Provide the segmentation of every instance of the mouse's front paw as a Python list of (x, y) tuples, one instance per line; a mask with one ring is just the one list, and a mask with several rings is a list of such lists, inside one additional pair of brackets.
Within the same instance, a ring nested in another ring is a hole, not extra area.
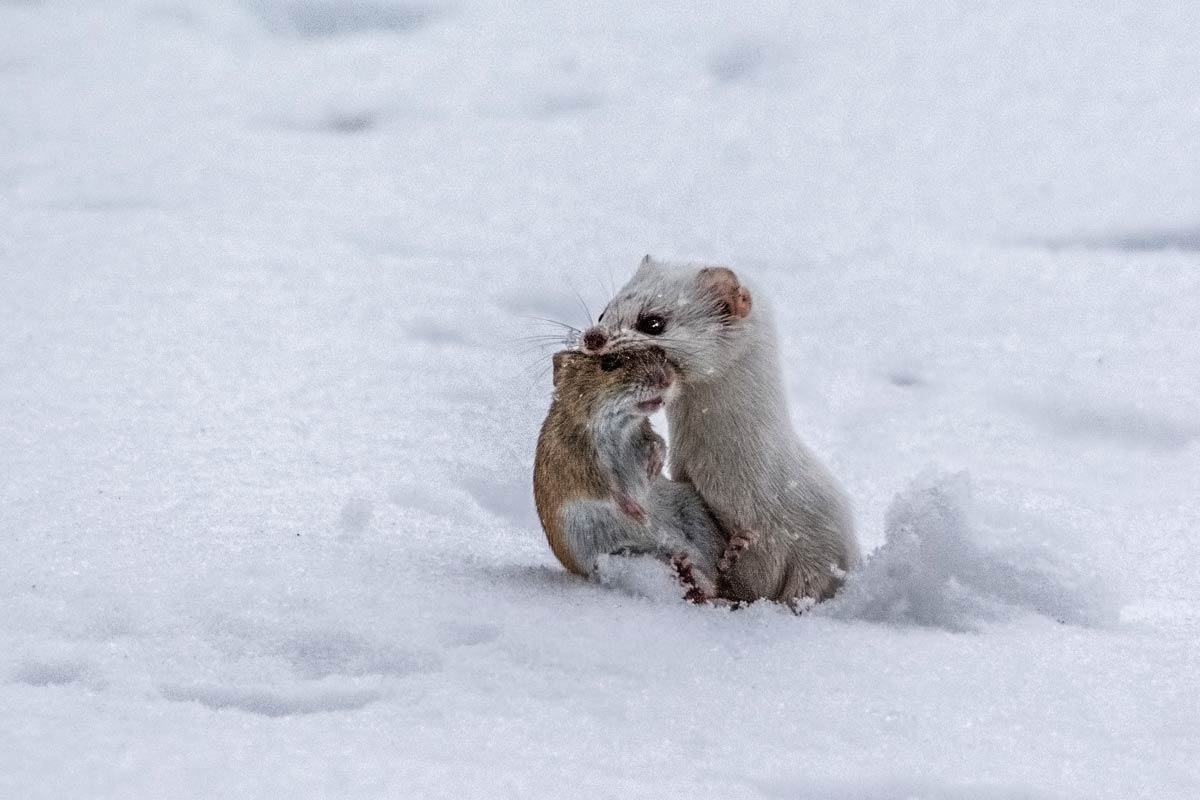
[(646, 471), (648, 479), (652, 480), (660, 475), (665, 465), (665, 456), (666, 454), (665, 445), (661, 439), (656, 437), (648, 442), (646, 448)]
[(684, 599), (696, 604), (704, 604), (716, 597), (716, 590), (709, 579), (700, 570), (696, 569), (687, 555), (683, 553), (676, 553), (671, 560), (671, 564), (679, 583), (685, 590)]
[(748, 549), (757, 541), (757, 533), (739, 528), (731, 534), (727, 545), (718, 563), (719, 573), (726, 574), (733, 569), (744, 553)]

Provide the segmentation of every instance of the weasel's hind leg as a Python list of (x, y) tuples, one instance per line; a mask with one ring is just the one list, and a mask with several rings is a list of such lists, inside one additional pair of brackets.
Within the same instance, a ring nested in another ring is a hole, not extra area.
[(790, 564), (784, 582), (777, 599), (786, 603), (795, 613), (800, 614), (817, 603), (832, 597), (841, 584), (841, 580), (833, 574), (821, 571), (807, 571), (797, 564)]
[(745, 529), (735, 529), (730, 534), (728, 542), (717, 564), (719, 589), (718, 593), (723, 597), (734, 599), (754, 599), (741, 596), (745, 593), (737, 591), (731, 580), (731, 576), (735, 568), (744, 555), (754, 544), (758, 538), (757, 532), (750, 531)]

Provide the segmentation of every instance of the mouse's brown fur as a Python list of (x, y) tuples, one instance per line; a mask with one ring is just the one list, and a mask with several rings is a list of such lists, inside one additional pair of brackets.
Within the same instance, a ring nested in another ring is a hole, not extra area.
[[(579, 500), (607, 500), (613, 497), (612, 479), (601, 466), (596, 444), (593, 424), (605, 404), (615, 401), (621, 395), (636, 394), (649, 388), (652, 393), (666, 362), (662, 353), (642, 350), (620, 354), (616, 369), (604, 370), (601, 365), (602, 358), (573, 351), (563, 351), (554, 356), (554, 399), (539, 436), (534, 467), (534, 495), (538, 514), (553, 552), (566, 569), (580, 575), (588, 574), (588, 565), (578, 564), (566, 541), (561, 511), (568, 503)], [(662, 440), (653, 430), (647, 418), (641, 422), (641, 434), (649, 447), (661, 453)]]

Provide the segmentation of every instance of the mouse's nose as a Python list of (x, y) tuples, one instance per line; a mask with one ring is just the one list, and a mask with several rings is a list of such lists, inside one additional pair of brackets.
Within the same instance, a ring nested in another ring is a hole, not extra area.
[(653, 369), (649, 376), (649, 382), (654, 389), (664, 391), (671, 386), (673, 379), (672, 371), (669, 366), (664, 366)]
[(583, 352), (596, 353), (600, 351), (608, 341), (608, 337), (605, 331), (598, 327), (593, 327), (585, 331), (582, 337)]

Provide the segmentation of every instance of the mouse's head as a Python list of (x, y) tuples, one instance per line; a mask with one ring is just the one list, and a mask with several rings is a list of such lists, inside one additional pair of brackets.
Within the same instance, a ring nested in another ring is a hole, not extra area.
[(577, 407), (590, 419), (600, 412), (635, 417), (647, 416), (661, 409), (675, 382), (675, 371), (660, 347), (644, 347), (599, 355), (570, 350), (558, 352), (553, 357), (553, 377), (556, 401)]
[(588, 354), (614, 353), (650, 345), (660, 347), (677, 367), (683, 380), (701, 382), (719, 376), (739, 355), (739, 334), (752, 310), (751, 295), (731, 269), (717, 266), (673, 265), (655, 261), (646, 255), (636, 273), (607, 305), (595, 324), (583, 333), (580, 347)]

